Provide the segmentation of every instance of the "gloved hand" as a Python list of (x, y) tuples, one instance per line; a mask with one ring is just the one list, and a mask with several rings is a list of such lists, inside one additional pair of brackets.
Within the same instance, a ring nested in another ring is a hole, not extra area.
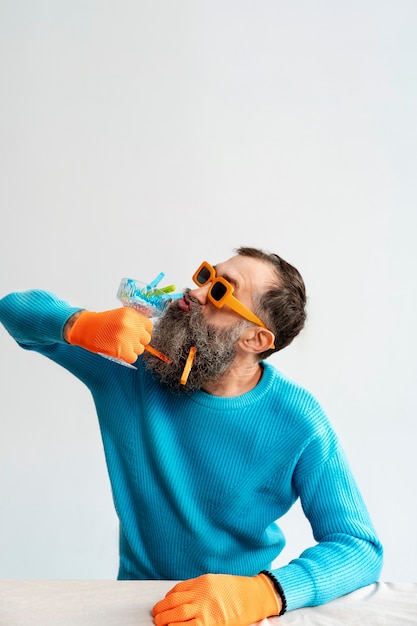
[(155, 605), (152, 612), (156, 626), (165, 626), (172, 623), (178, 626), (247, 626), (270, 616), (279, 615), (281, 608), (281, 602), (269, 578), (263, 574), (252, 577), (217, 574), (207, 574), (196, 578), (180, 582), (167, 593), (166, 597)]
[(105, 354), (125, 361), (129, 363), (134, 363), (139, 355), (143, 353), (146, 345), (150, 342), (152, 330), (152, 321), (128, 306), (99, 313), (87, 311), (81, 311), (75, 321), (64, 336), (69, 344), (80, 346), (92, 352)]

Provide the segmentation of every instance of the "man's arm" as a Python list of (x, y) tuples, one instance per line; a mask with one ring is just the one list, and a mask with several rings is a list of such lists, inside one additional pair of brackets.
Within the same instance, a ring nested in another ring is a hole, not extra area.
[(133, 309), (125, 307), (99, 313), (79, 309), (71, 306), (48, 292), (34, 290), (20, 293), (12, 293), (0, 300), (0, 320), (11, 335), (23, 347), (37, 349), (34, 347), (63, 343), (75, 345), (94, 353), (101, 353), (133, 363), (144, 350), (151, 338), (152, 324), (150, 320)]
[(319, 605), (377, 581), (382, 567), (383, 550), (372, 524), (364, 502), (352, 474), (340, 444), (336, 441), (331, 455), (324, 463), (309, 471), (309, 466), (314, 468), (314, 458), (320, 454), (320, 448), (326, 444), (321, 436), (311, 443), (303, 455), (294, 478), (300, 497), (303, 509), (310, 523), (317, 545), (306, 550), (296, 559), (272, 572), (283, 588), (289, 610), (306, 606)]

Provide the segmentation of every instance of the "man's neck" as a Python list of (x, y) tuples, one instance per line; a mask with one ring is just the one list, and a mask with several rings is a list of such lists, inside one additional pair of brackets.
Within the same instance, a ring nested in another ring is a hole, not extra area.
[(211, 395), (223, 397), (232, 397), (241, 395), (250, 391), (256, 386), (262, 377), (263, 369), (259, 362), (247, 364), (243, 364), (236, 361), (223, 377), (219, 381), (211, 383), (207, 383), (203, 386), (203, 390)]

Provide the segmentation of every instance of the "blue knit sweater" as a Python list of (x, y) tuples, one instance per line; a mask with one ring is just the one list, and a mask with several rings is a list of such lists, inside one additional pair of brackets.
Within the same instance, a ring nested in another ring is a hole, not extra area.
[(31, 291), (11, 294), (0, 300), (0, 320), (21, 347), (38, 351), (63, 366), (86, 384), (95, 401), (116, 510), (120, 520), (120, 579), (186, 579), (210, 572), (252, 576), (268, 568), (284, 547), (284, 538), (277, 522), (299, 497), (317, 543), (287, 565), (272, 571), (284, 589), (289, 610), (304, 606), (320, 604), (378, 580), (382, 561), (382, 549), (337, 438), (322, 409), (312, 395), (286, 378), (268, 363), (263, 363), (263, 375), (258, 385), (246, 394), (228, 399), (201, 392), (175, 395), (151, 376), (143, 367), (140, 357), (136, 369), (130, 369), (65, 342), (62, 333), (65, 322), (77, 310), (46, 291)]

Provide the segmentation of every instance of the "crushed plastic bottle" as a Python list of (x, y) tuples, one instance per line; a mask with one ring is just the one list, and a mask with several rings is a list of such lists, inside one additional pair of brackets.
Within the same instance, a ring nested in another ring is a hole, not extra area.
[(172, 301), (182, 296), (180, 293), (172, 293), (176, 290), (174, 285), (158, 288), (158, 284), (165, 274), (161, 273), (151, 283), (147, 283), (129, 278), (122, 278), (117, 294), (118, 299), (122, 302), (124, 306), (134, 308), (147, 317), (152, 318), (158, 317), (162, 315)]

